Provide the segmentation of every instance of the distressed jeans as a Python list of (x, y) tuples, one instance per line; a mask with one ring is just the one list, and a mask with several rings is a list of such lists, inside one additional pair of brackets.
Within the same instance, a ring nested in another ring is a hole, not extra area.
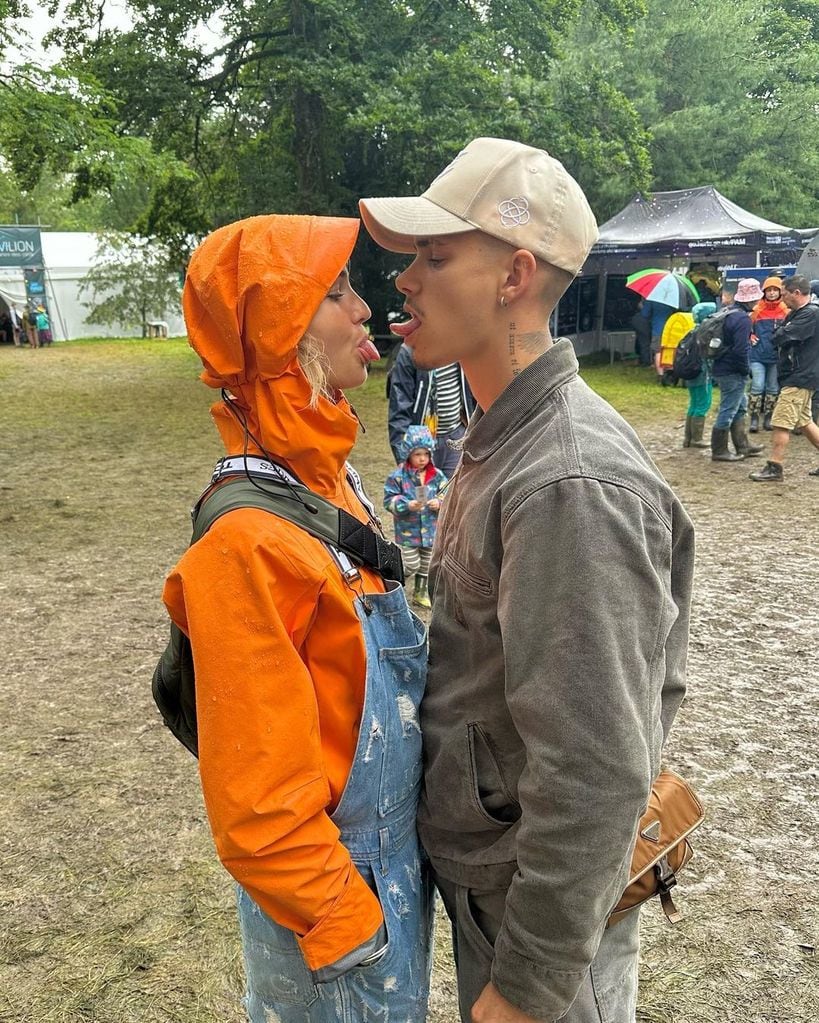
[[(559, 1023), (636, 1023), (637, 975), (639, 948), (639, 910), (635, 910), (616, 925), (605, 930), (598, 950), (571, 1006), (559, 1019)], [(459, 886), (437, 876), (436, 881), (452, 924), (460, 1012), (462, 1023), (471, 1023), (471, 1008), (491, 978), (494, 944), (502, 924), (506, 897), (506, 891), (483, 892)]]
[(415, 822), (421, 779), (421, 736), (417, 712), (426, 681), (426, 635), (424, 625), (408, 609), (403, 588), (395, 583), (386, 594), (369, 594), (355, 603), (366, 645), (367, 661), (366, 691), (357, 748), (345, 789), (332, 818), (357, 870), (379, 897), (389, 940), (386, 955), (373, 965), (352, 968), (335, 980), (319, 982), (306, 965), (295, 934), (268, 917), (241, 887), (238, 891), (238, 907), (247, 985), (245, 1003), (250, 1023), (422, 1023), (426, 1016), (431, 960), (433, 889), (429, 867), (418, 841)]

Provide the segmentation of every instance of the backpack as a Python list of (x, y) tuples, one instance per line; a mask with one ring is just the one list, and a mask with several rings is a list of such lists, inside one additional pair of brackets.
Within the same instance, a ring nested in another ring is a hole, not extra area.
[(703, 359), (710, 360), (715, 360), (724, 352), (723, 345), (723, 335), (725, 322), (730, 314), (739, 310), (732, 307), (723, 307), (704, 319), (695, 329), (696, 336)]
[[(325, 543), (343, 574), (354, 573), (356, 565), (365, 565), (379, 572), (383, 578), (403, 584), (404, 578), (400, 547), (385, 539), (357, 518), (306, 488), (301, 483), (272, 478), (268, 472), (254, 471), (247, 463), (258, 463), (269, 468), (271, 464), (255, 458), (226, 459), (218, 462), (213, 482), (205, 491), (191, 512), (193, 527), (191, 546), (198, 541), (221, 515), (238, 508), (251, 507), (267, 511), (293, 523)], [(172, 622), (169, 641), (153, 673), (152, 695), (166, 725), (172, 733), (194, 756), (198, 756), (198, 731), (197, 726), (194, 664), (189, 638)], [(229, 473), (232, 462), (239, 463), (245, 468), (231, 477)], [(357, 475), (350, 469), (352, 484), (358, 493)], [(228, 474), (219, 475), (228, 465)]]
[(695, 327), (682, 338), (675, 350), (672, 370), (675, 377), (687, 381), (695, 379), (703, 371), (703, 357), (699, 341), (697, 337), (697, 328)]

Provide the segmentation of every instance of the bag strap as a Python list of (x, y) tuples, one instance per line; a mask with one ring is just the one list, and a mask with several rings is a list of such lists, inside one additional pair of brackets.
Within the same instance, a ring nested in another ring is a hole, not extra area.
[(267, 511), (296, 525), (351, 561), (352, 565), (345, 570), (342, 562), (335, 558), (345, 577), (352, 577), (356, 571), (353, 566), (366, 566), (380, 573), (384, 579), (404, 583), (404, 576), (400, 548), (377, 533), (369, 526), (302, 485), (249, 471), (248, 475), (229, 476), (210, 486), (203, 494), (192, 511), (193, 532), (191, 545), (201, 538), (219, 517), (233, 510), (249, 507)]

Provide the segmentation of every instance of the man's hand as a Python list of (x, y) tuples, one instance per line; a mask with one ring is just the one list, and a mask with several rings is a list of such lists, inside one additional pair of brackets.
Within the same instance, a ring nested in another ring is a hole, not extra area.
[(408, 502), (407, 507), (409, 511), (414, 512), (421, 510), (421, 504), (416, 500), (412, 500)]
[(523, 1012), (506, 1000), (490, 982), (486, 985), (478, 999), (474, 1004), (471, 1011), (472, 1023), (539, 1023), (536, 1019)]
[(438, 511), (440, 507), (440, 502), (438, 498), (434, 498), (428, 501), (428, 506), (429, 510), (434, 511)]

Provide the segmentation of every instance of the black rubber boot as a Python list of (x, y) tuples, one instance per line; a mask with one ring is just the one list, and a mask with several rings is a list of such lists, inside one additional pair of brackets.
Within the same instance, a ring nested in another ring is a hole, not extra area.
[(766, 431), (771, 431), (772, 429), (771, 421), (773, 412), (775, 407), (778, 395), (765, 394), (763, 410), (764, 412), (763, 425), (763, 429)]
[(683, 444), (683, 448), (688, 448), (691, 446), (692, 432), (692, 417), (686, 417), (685, 424), (685, 430)]
[(784, 477), (783, 468), (782, 464), (767, 460), (763, 469), (750, 473), (749, 478), (754, 481), (761, 482), (782, 482)]
[(726, 429), (720, 429), (713, 427), (711, 435), (711, 458), (715, 461), (726, 461), (730, 462), (742, 460), (743, 456), (729, 451), (728, 446), (728, 441), (729, 431)]
[(690, 418), (691, 426), (691, 435), (690, 446), (697, 448), (709, 448), (709, 443), (703, 439), (705, 420), (705, 416), (696, 416)]
[(754, 445), (749, 442), (745, 427), (745, 418), (744, 415), (732, 422), (730, 430), (732, 440), (737, 453), (747, 458), (757, 456), (763, 451), (763, 445)]
[(750, 416), (749, 433), (756, 433), (759, 429), (760, 413), (762, 409), (763, 395), (750, 395), (748, 409)]

